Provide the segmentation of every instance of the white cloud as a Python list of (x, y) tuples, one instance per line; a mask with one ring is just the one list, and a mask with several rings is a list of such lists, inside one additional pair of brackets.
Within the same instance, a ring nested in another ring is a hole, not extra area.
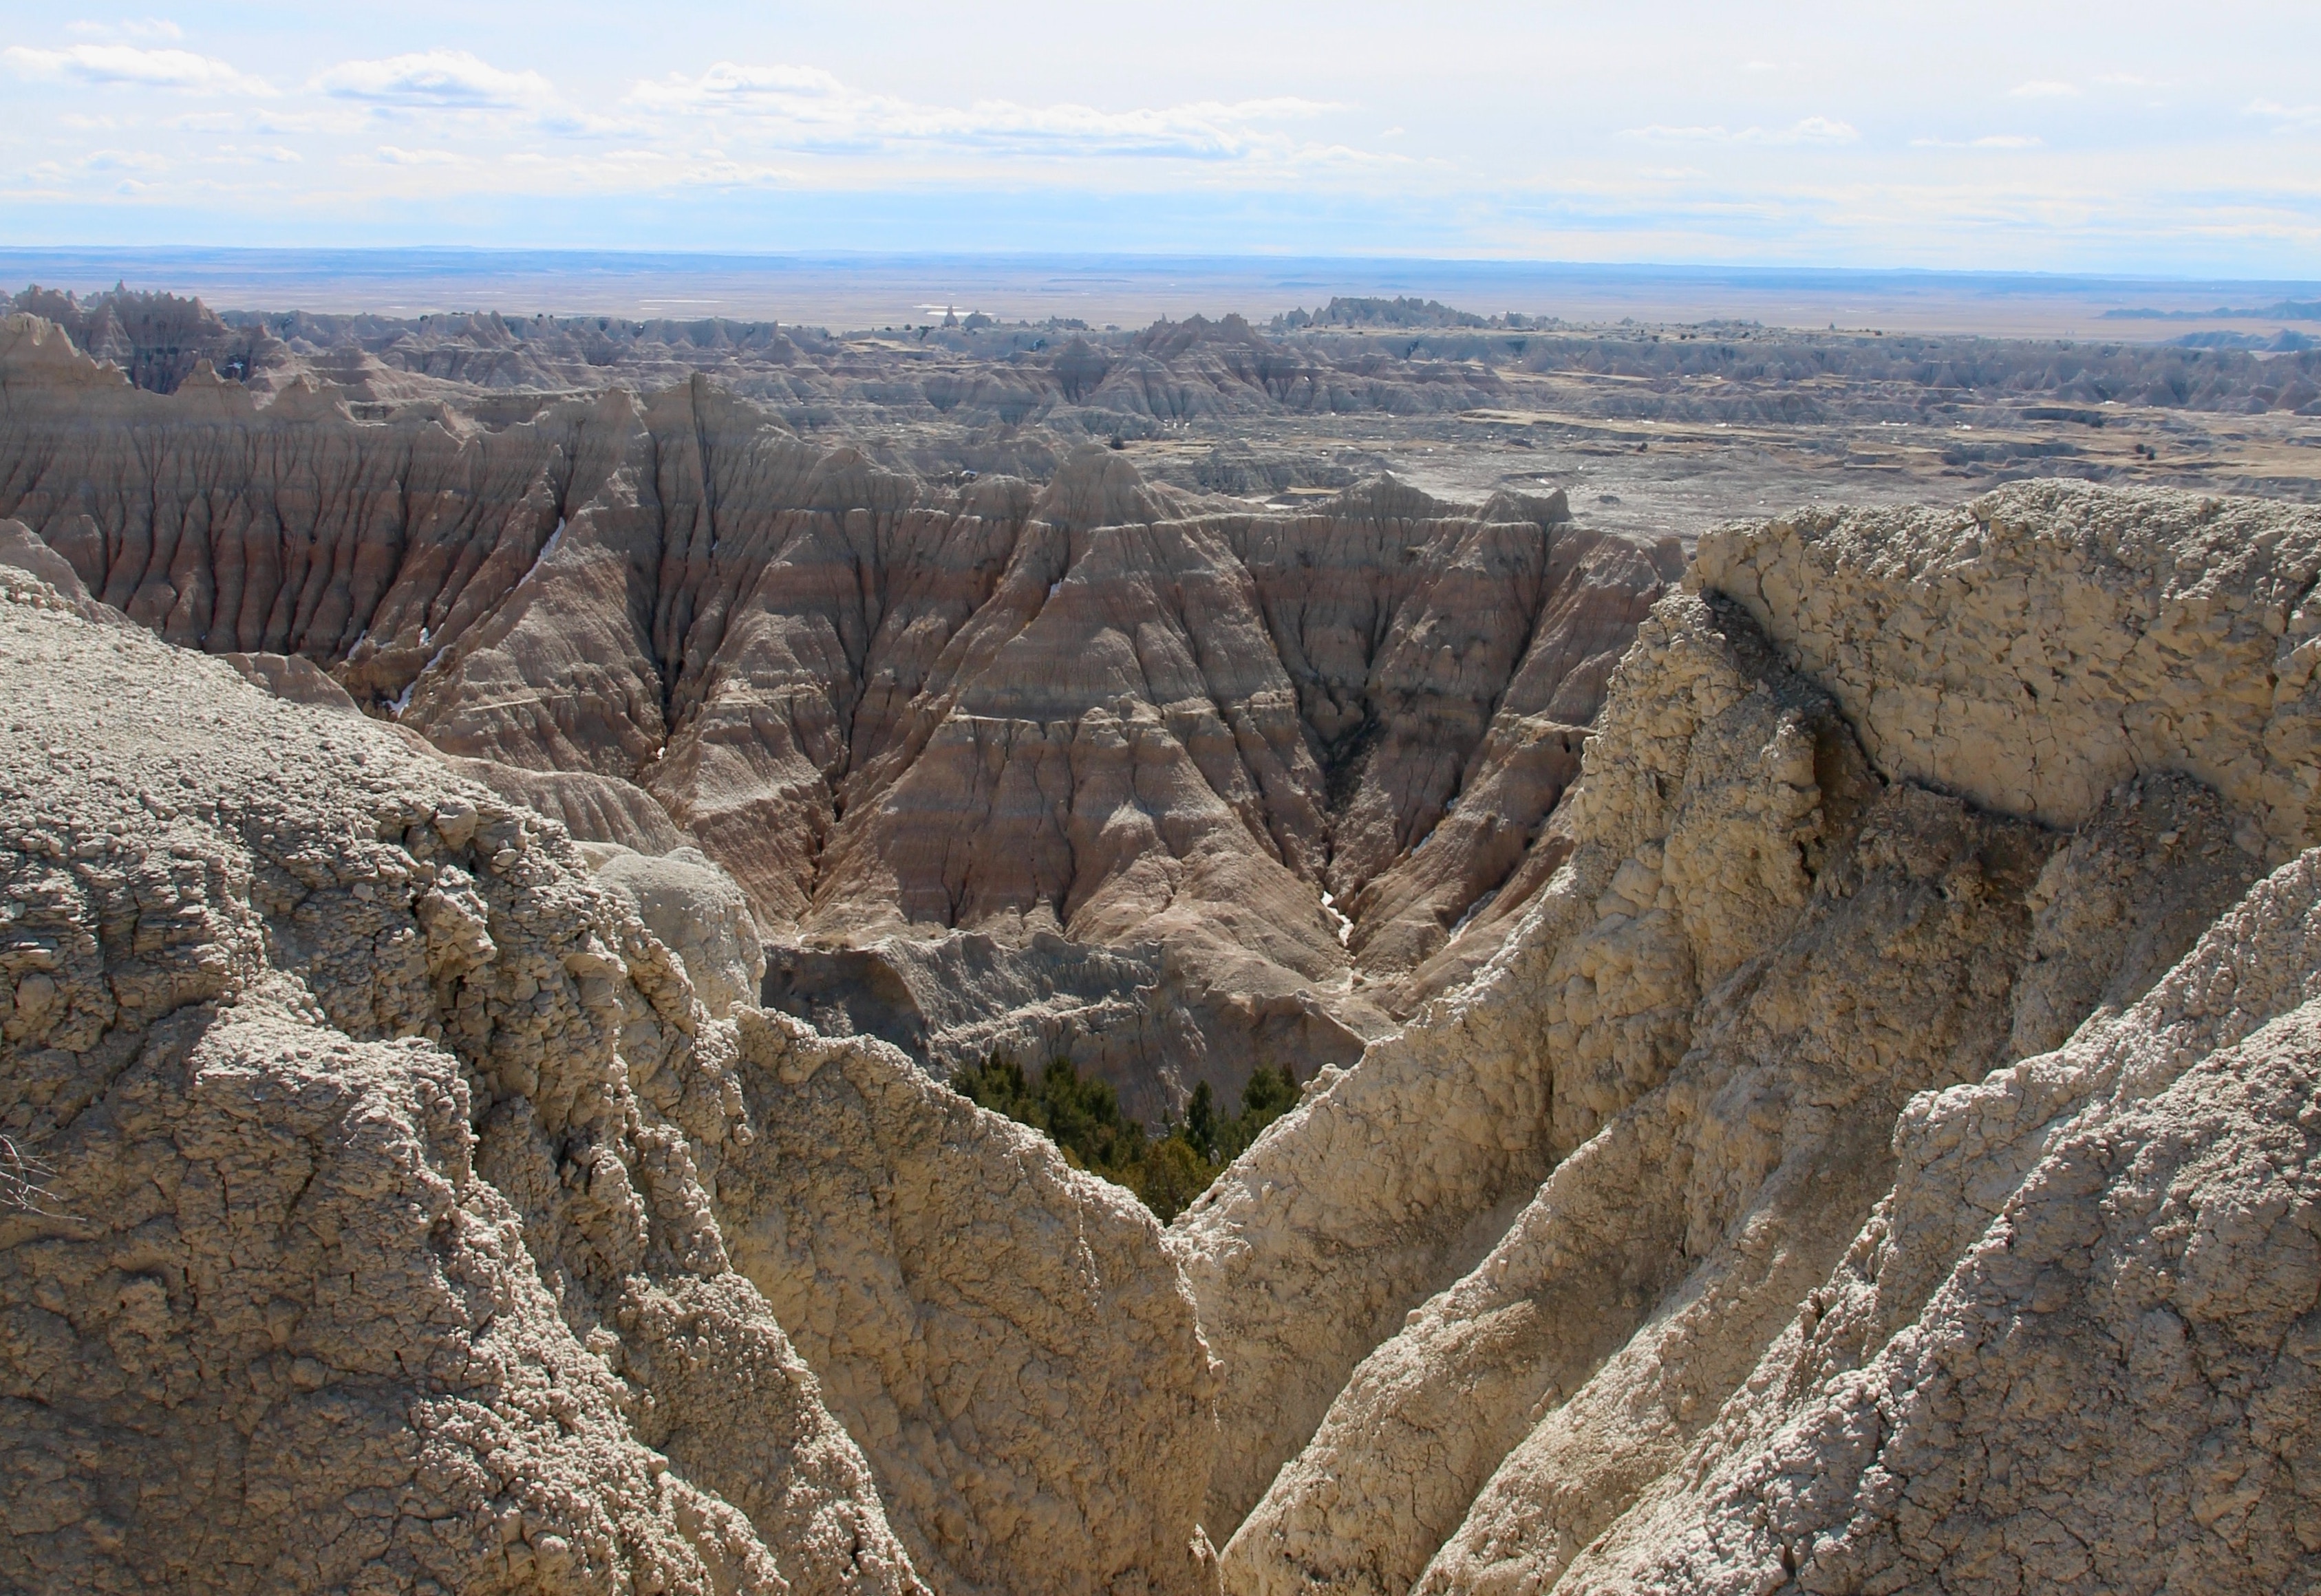
[(224, 61), (179, 49), (147, 50), (122, 44), (85, 44), (53, 51), (14, 45), (0, 52), (0, 59), (19, 77), (32, 81), (73, 82), (100, 86), (130, 86), (208, 94), (228, 93), (268, 96), (277, 92), (261, 78), (242, 73)]
[(2036, 136), (2012, 134), (1983, 135), (1971, 140), (1948, 140), (1932, 137), (1916, 138), (1910, 141), (1912, 148), (2018, 150), (2040, 147), (2044, 141)]
[(184, 31), (172, 20), (150, 18), (125, 20), (111, 23), (88, 21), (77, 21), (68, 24), (66, 31), (76, 37), (106, 39), (154, 40), (181, 41)]
[(314, 81), (313, 87), (331, 96), (377, 104), (415, 108), (490, 110), (540, 108), (554, 100), (554, 88), (545, 77), (533, 71), (511, 72), (496, 68), (466, 51), (439, 49), (378, 59), (345, 61), (322, 73)]
[(104, 150), (91, 153), (79, 163), (84, 169), (94, 172), (156, 173), (168, 169), (168, 162), (158, 155), (145, 151), (113, 150)]
[(1837, 145), (1859, 142), (1860, 132), (1846, 122), (1813, 115), (1782, 129), (1770, 130), (1753, 126), (1734, 131), (1721, 125), (1675, 126), (1658, 124), (1624, 131), (1623, 136), (1655, 142), (1689, 142), (1768, 145)]
[(170, 162), (153, 152), (107, 148), (94, 150), (71, 160), (44, 162), (32, 168), (34, 175), (45, 180), (84, 183), (92, 177), (118, 176), (132, 177), (158, 175), (169, 169)]
[(2276, 132), (2321, 129), (2321, 104), (2291, 106), (2268, 100), (2258, 100), (2244, 107), (2244, 113), (2273, 122)]
[(1805, 118), (1787, 130), (1764, 136), (1761, 141), (1775, 143), (1852, 143), (1859, 141), (1859, 133), (1850, 123), (1819, 116)]
[(406, 167), (434, 166), (460, 166), (468, 164), (469, 159), (451, 150), (438, 149), (405, 149), (392, 145), (380, 145), (375, 151), (376, 159), (385, 164)]
[(2009, 91), (2011, 97), (2025, 99), (2076, 97), (2082, 92), (2075, 84), (2059, 80), (2031, 80), (2018, 85)]
[(1288, 96), (1228, 103), (1208, 101), (1114, 113), (1074, 103), (1033, 106), (993, 99), (961, 107), (926, 104), (853, 88), (822, 68), (782, 64), (760, 67), (721, 61), (695, 77), (680, 74), (637, 84), (627, 98), (633, 106), (661, 113), (749, 118), (769, 141), (799, 148), (839, 150), (942, 143), (978, 150), (1071, 156), (1157, 156), (1199, 159), (1233, 159), (1280, 143), (1270, 126), (1334, 109), (1327, 104)]

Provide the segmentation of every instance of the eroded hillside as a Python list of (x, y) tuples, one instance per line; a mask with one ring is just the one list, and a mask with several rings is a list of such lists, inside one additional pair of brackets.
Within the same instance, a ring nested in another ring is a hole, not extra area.
[(2250, 1591), (2311, 1580), (2313, 1418), (2301, 1410), (2321, 1269), (2311, 1227), (2314, 952), (2313, 654), (2321, 521), (2261, 506), (2062, 486), (2011, 490), (1954, 512), (1812, 514), (1707, 536), (1684, 593), (1661, 600), (1618, 674), (1581, 777), (1549, 824), (1570, 855), (1488, 968), (1278, 1126), (1171, 1229), (1227, 1375), (1209, 1508), (1232, 1591), (2161, 1589), (2171, 1579)]
[[(1088, 449), (1041, 487), (1004, 476), (942, 489), (813, 447), (701, 379), (641, 399), (615, 391), (493, 432), (439, 407), (362, 424), (314, 388), (296, 385), (259, 409), (246, 389), (201, 376), (165, 397), (136, 390), (38, 321), (16, 319), (0, 359), (0, 512), (23, 520), (97, 595), (171, 641), (205, 651), (294, 654), (325, 667), (360, 705), (479, 764), (471, 772), (592, 838), (660, 852), (681, 833), (741, 881), (764, 931), (800, 950), (778, 961), (778, 989), (798, 1011), (883, 1035), (938, 1061), (1069, 1051), (1110, 1075), (1140, 1116), (1171, 1111), (1198, 1080), (1228, 1095), (1267, 1057), (1310, 1077), (1468, 968), (1540, 879), (1525, 858), (1568, 780), (1612, 666), (1679, 557), (1573, 526), (1561, 498), (1502, 494), (1479, 509), (1444, 504), (1385, 478), (1295, 516), (1216, 512), (1147, 484), (1115, 450)], [(981, 974), (983, 994), (916, 974), (932, 958)], [(951, 934), (982, 939), (957, 957), (918, 946)], [(822, 954), (867, 948), (874, 969)], [(1026, 982), (1063, 993), (1023, 1005)]]
[(16, 544), (0, 558), (0, 873), (5, 875), (0, 1132), (37, 1187), (0, 1211), (1, 1583), (20, 1590), (326, 1591), (384, 1578), (396, 1590), (711, 1591), (1212, 1590), (1196, 1520), (1214, 1437), (1209, 1358), (1154, 1221), (1125, 1192), (1070, 1170), (1043, 1138), (960, 1101), (883, 1045), (830, 1040), (750, 1006), (720, 1019), (622, 892), (598, 884), (560, 825), (503, 803), (396, 729), (280, 698), (26, 572), (45, 552)]
[[(303, 385), (270, 404), (199, 376), (155, 396), (21, 319), (0, 357), (9, 508), (0, 530), (0, 1580), (28, 1588), (706, 1591), (2284, 1591), (2321, 1582), (2321, 517), (2261, 501), (2038, 483), (1941, 510), (1815, 510), (1707, 533), (1685, 574), (1533, 498), (1458, 510), (1387, 483), (1296, 517), (1189, 503), (1101, 449), (1050, 480), (929, 486), (806, 445), (708, 384), (570, 404), (494, 431), (446, 412), (366, 425)], [(1335, 1061), (1165, 1233), (1137, 1203), (876, 1038), (919, 1049), (1041, 1042), (1117, 1067), (1297, 1043)]]

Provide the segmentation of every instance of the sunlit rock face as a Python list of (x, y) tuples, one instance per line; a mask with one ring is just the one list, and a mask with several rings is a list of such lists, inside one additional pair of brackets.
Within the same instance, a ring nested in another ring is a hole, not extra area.
[(2321, 516), (2253, 502), (2025, 484), (1949, 512), (1821, 512), (1709, 533), (1682, 593), (1660, 600), (1619, 669), (1575, 784), (1549, 823), (1560, 865), (1478, 976), (1313, 1092), (1171, 1227), (1226, 1376), (1208, 1510), (1228, 1591), (1698, 1591), (2271, 1588), (2311, 1578), (2313, 1305), (2321, 1133), (2310, 1110), (2321, 989), (2311, 657)]

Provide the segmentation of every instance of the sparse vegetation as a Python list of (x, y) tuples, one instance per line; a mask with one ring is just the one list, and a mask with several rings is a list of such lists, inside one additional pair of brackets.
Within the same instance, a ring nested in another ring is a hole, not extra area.
[(1185, 1121), (1149, 1134), (1142, 1122), (1123, 1114), (1112, 1086), (1098, 1078), (1082, 1078), (1069, 1057), (1053, 1057), (1035, 1079), (1005, 1053), (953, 1074), (951, 1085), (977, 1103), (1046, 1133), (1072, 1165), (1120, 1184), (1135, 1193), (1164, 1223), (1185, 1207), (1299, 1097), (1297, 1085), (1288, 1068), (1260, 1064), (1230, 1115), (1219, 1112), (1213, 1089), (1205, 1082), (1197, 1085), (1188, 1103)]
[(41, 1160), (23, 1152), (10, 1138), (0, 1135), (0, 1213), (14, 1211), (57, 1217), (50, 1206), (54, 1197), (44, 1183), (54, 1173)]

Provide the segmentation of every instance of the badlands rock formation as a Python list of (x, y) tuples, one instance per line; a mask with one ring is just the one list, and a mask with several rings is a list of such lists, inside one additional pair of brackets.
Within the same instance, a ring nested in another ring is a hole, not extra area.
[[(707, 384), (569, 402), (496, 431), (440, 409), (367, 425), (300, 385), (265, 405), (196, 369), (169, 397), (135, 391), (30, 318), (1, 334), (0, 627), (0, 1583), (33, 1589), (1488, 1592), (2301, 1590), (2321, 1583), (2321, 516), (2249, 501), (2025, 484), (1950, 511), (1818, 511), (1709, 533), (1679, 591), (1669, 556), (1572, 528), (1560, 503), (1508, 496), (1459, 511), (1388, 481), (1296, 517), (1188, 503), (1097, 450), (1038, 488), (1007, 478), (940, 490), (807, 447)], [(1169, 1229), (879, 1039), (939, 1060), (1060, 1046), (1149, 1086), (1270, 1047), (1323, 1064), (1304, 1098)]]
[[(1679, 558), (1572, 526), (1561, 496), (1451, 507), (1384, 478), (1300, 516), (1205, 512), (1100, 448), (1073, 458), (1043, 489), (1005, 477), (941, 490), (810, 446), (700, 378), (643, 399), (614, 390), (494, 432), (441, 405), (416, 405), (373, 425), (302, 382), (259, 407), (249, 391), (199, 369), (168, 397), (135, 390), (42, 321), (18, 315), (0, 326), (0, 513), (23, 519), (96, 595), (173, 642), (214, 653), (295, 655), (327, 670), (360, 707), (420, 733), (502, 795), (557, 817), (578, 835), (651, 853), (692, 842), (741, 882), (760, 931), (787, 942), (850, 948), (966, 933), (994, 939), (1006, 976), (931, 1032), (928, 1056), (946, 1061), (995, 1046), (1069, 1048), (1112, 1076), (1134, 1113), (1157, 1117), (1202, 1079), (1228, 1098), (1267, 1056), (1311, 1075), (1469, 970), (1544, 877), (1532, 854), (1616, 659)], [(1065, 967), (1122, 975), (1087, 1002), (1019, 1015), (1010, 994)]]
[(600, 886), (560, 825), (503, 803), (391, 726), (261, 691), (230, 663), (173, 648), (38, 571), (54, 554), (18, 532), (0, 565), (0, 1121), (9, 1186), (0, 1214), (0, 1586), (28, 1591), (1177, 1591), (1215, 1588), (1197, 1516), (1215, 1437), (1210, 1361), (1154, 1222), (1125, 1192), (1070, 1171), (1043, 1139), (951, 1095), (883, 1044), (827, 1041), (745, 1005), (721, 1020), (646, 923), (665, 878)]
[(2321, 519), (2273, 507), (2061, 486), (2014, 488), (1947, 514), (1818, 513), (1709, 536), (1687, 593), (1662, 599), (1617, 675), (1579, 782), (1550, 824), (1567, 857), (1480, 977), (1310, 1096), (1172, 1229), (1224, 1373), (1224, 1437), (1207, 1508), (1231, 1591), (2277, 1589), (2321, 1576), (2316, 1321), (2316, 930), (2311, 669)]

